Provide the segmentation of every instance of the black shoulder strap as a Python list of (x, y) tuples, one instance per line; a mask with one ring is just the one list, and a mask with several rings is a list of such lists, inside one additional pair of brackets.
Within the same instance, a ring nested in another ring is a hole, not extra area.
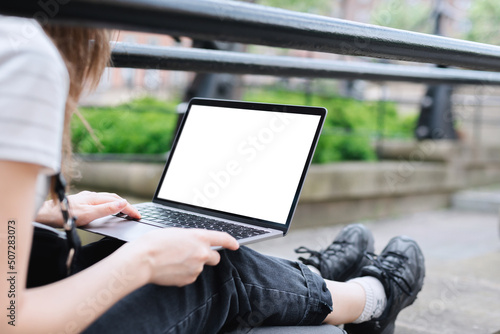
[(58, 198), (60, 205), (63, 218), (63, 227), (66, 234), (68, 245), (68, 257), (66, 262), (67, 272), (68, 276), (75, 273), (75, 259), (76, 259), (81, 247), (81, 242), (76, 230), (76, 216), (71, 215), (69, 204), (66, 194), (66, 182), (61, 173), (54, 176), (55, 181), (54, 184), (54, 190)]

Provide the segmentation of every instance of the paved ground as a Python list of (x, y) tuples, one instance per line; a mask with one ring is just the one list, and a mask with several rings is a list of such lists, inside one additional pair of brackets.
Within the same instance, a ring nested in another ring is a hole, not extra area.
[[(497, 213), (486, 213), (447, 209), (376, 221), (368, 221), (362, 222), (372, 230), (376, 241), (376, 251), (380, 252), (391, 237), (402, 234), (408, 235), (416, 239), (422, 247), (426, 260), (427, 273), (423, 289), (415, 303), (401, 313), (398, 319), (396, 333), (410, 334), (419, 333), (500, 333), (500, 250), (499, 217)], [(294, 229), (284, 238), (262, 242), (251, 247), (262, 252), (291, 259), (296, 259), (293, 249), (301, 245), (312, 246), (318, 249), (327, 246), (343, 226), (302, 230)]]

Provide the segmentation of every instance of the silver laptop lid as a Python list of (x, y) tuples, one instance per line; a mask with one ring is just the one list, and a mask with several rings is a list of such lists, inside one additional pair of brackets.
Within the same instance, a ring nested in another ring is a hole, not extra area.
[(204, 99), (192, 99), (175, 139), (160, 182), (152, 202), (260, 226), (275, 228), (287, 232), (297, 204), (302, 186), (316, 146), (326, 114), (325, 108)]

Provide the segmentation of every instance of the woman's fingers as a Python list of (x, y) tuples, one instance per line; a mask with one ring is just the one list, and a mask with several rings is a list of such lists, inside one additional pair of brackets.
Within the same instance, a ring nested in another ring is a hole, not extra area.
[[(138, 210), (119, 195), (112, 193), (108, 193), (103, 192), (99, 193), (93, 193), (92, 198), (92, 204), (105, 204), (111, 202), (115, 203), (115, 205), (120, 207), (120, 211), (114, 212), (110, 214), (121, 212), (133, 218), (138, 219), (142, 218)], [(125, 205), (124, 203), (125, 200)]]
[(131, 205), (127, 202), (127, 203), (121, 211), (123, 213), (131, 217), (136, 219), (140, 219), (141, 217), (140, 213), (139, 212), (135, 207)]
[(217, 265), (220, 261), (220, 256), (219, 252), (212, 250), (210, 250), (209, 256), (205, 264), (208, 265), (213, 266)]
[(91, 222), (96, 219), (121, 212), (128, 205), (128, 201), (123, 200), (96, 205), (93, 205), (84, 209), (80, 207), (76, 210), (72, 210), (77, 217), (77, 225), (80, 226), (85, 225)]
[(74, 214), (79, 218), (77, 222), (79, 226), (88, 224), (90, 222), (98, 218), (122, 212), (133, 218), (140, 219), (141, 216), (136, 208), (131, 205), (124, 199), (117, 194), (109, 193), (100, 193), (84, 191), (74, 195), (69, 196), (70, 204)]
[(236, 250), (239, 248), (239, 244), (234, 237), (230, 236), (228, 233), (215, 231), (203, 231), (206, 232), (206, 233), (208, 240), (210, 246), (219, 246), (228, 249), (232, 250)]
[(149, 233), (133, 242), (137, 244), (133, 249), (140, 249), (145, 252), (143, 258), (151, 260), (145, 262), (149, 264), (150, 276), (149, 282), (162, 285), (171, 285), (182, 286), (194, 282), (202, 271), (205, 265), (215, 266), (220, 262), (221, 258), (220, 253), (212, 249), (213, 246), (221, 246), (226, 248), (236, 250), (239, 246), (237, 241), (227, 233), (197, 229), (188, 229), (169, 228)]

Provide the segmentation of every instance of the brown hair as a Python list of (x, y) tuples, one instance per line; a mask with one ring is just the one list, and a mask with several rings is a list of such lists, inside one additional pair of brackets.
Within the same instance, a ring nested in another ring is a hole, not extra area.
[(77, 107), (80, 96), (85, 88), (92, 90), (96, 88), (104, 70), (110, 61), (110, 32), (105, 30), (89, 28), (52, 25), (44, 25), (44, 29), (46, 33), (52, 40), (64, 59), (69, 73), (70, 81), (70, 87), (65, 109), (65, 114), (62, 149), (62, 173), (68, 181), (72, 178), (74, 171), (72, 159), (72, 154), (70, 124), (73, 113), (79, 114)]

